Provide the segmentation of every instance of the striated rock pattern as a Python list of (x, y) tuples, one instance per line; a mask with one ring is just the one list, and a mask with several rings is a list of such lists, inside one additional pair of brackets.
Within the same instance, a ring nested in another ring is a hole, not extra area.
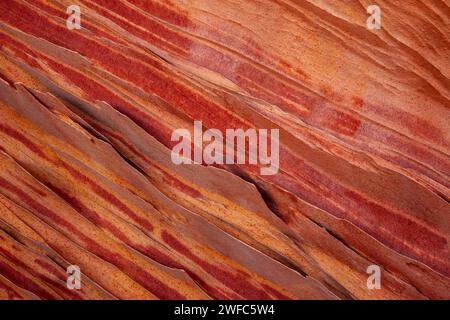
[[(328, 1), (324, 0), (0, 0), (0, 299), (450, 299), (450, 3), (446, 0), (377, 1), (382, 11), (381, 30), (369, 30), (366, 25), (368, 0)], [(280, 129), (279, 172), (273, 175), (262, 175), (257, 164), (176, 165), (171, 161), (172, 131), (178, 128), (193, 130), (194, 120), (201, 121), (205, 129)], [(66, 267), (76, 264), (83, 274), (80, 290), (68, 289)], [(75, 4), (81, 8), (81, 29), (67, 28), (68, 7)], [(367, 268), (372, 265), (381, 267), (381, 287), (369, 289)]]

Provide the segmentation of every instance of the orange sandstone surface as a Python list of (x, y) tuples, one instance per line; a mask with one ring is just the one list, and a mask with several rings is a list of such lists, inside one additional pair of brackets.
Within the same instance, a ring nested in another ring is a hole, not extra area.
[[(446, 0), (376, 1), (381, 10), (381, 29), (367, 28), (369, 0), (116, 0), (0, 0), (0, 299), (450, 299), (450, 3)], [(274, 175), (262, 175), (259, 164), (174, 164), (171, 158), (172, 132), (181, 127), (193, 133), (193, 121), (201, 121), (205, 129), (279, 129), (279, 171)], [(66, 268), (76, 264), (82, 272), (81, 289), (68, 289)], [(82, 28), (67, 28), (67, 6), (79, 5)], [(368, 285), (368, 266), (380, 266), (381, 286), (375, 290)]]

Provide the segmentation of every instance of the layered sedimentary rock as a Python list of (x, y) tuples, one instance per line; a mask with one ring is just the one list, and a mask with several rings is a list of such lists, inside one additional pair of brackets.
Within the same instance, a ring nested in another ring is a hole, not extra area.
[[(381, 1), (382, 28), (370, 31), (366, 26), (368, 1), (277, 0), (219, 1), (120, 0), (116, 1), (4, 0), (0, 2), (0, 299), (450, 299), (450, 182), (450, 80), (450, 10), (448, 1)], [(171, 160), (172, 132), (179, 127), (193, 131), (194, 120), (201, 121), (205, 129), (279, 129), (279, 171), (273, 175), (262, 175), (258, 164), (175, 165)], [(78, 265), (83, 274), (81, 290), (71, 290), (66, 285), (68, 265)], [(76, 3), (81, 9), (81, 29), (67, 29), (67, 7)], [(381, 268), (381, 288), (374, 289), (367, 286), (367, 268), (373, 264)]]

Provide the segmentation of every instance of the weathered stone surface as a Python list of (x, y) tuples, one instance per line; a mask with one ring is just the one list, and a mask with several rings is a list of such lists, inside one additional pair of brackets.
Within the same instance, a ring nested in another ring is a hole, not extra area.
[[(378, 1), (383, 16), (380, 30), (366, 28), (368, 1), (282, 0), (193, 0), (46, 1), (2, 0), (0, 4), (0, 299), (450, 299), (450, 178), (450, 40), (450, 9), (447, 1)], [(171, 161), (172, 131), (180, 127), (192, 131), (194, 120), (201, 121), (205, 129), (280, 129), (280, 166), (277, 175), (261, 175), (260, 165), (245, 164), (213, 165), (176, 165)], [(66, 285), (66, 267), (77, 264), (84, 274), (81, 290), (69, 290)], [(66, 25), (68, 5), (80, 5), (82, 29), (69, 30)], [(381, 267), (381, 289), (367, 288), (367, 267), (375, 264)]]

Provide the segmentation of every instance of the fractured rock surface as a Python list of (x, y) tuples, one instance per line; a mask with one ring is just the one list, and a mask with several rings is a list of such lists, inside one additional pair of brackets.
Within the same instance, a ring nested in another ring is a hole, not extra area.
[[(368, 1), (286, 0), (111, 0), (0, 0), (0, 299), (450, 299), (450, 79), (450, 3), (445, 0), (378, 1), (382, 13), (381, 30), (369, 30), (366, 25)], [(179, 127), (193, 132), (193, 121), (201, 121), (205, 129), (279, 129), (279, 171), (273, 175), (262, 175), (258, 164), (175, 165), (171, 160), (172, 132)], [(83, 273), (81, 290), (68, 290), (66, 268), (76, 264)], [(67, 7), (76, 3), (81, 9), (81, 29), (67, 29)], [(381, 268), (381, 288), (373, 290), (367, 286), (367, 268), (373, 264)]]

